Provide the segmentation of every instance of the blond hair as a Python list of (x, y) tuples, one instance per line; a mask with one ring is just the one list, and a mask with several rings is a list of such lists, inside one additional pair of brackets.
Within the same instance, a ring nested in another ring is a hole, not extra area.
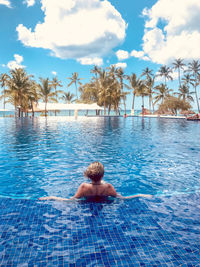
[(88, 167), (84, 173), (84, 175), (93, 181), (96, 182), (100, 181), (104, 175), (104, 168), (103, 164), (100, 164), (102, 163), (96, 161), (96, 162), (91, 163)]

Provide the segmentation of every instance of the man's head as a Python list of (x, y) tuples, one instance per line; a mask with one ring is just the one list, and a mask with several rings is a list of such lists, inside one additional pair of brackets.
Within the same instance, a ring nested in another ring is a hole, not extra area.
[(84, 173), (84, 175), (93, 181), (96, 182), (100, 181), (103, 178), (104, 174), (104, 167), (101, 163), (96, 161), (96, 162), (91, 163)]

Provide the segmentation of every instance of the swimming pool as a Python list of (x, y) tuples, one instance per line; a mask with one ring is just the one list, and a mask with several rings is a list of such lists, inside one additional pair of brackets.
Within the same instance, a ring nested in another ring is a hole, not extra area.
[[(200, 167), (200, 123), (182, 120), (147, 118), (78, 118), (78, 119), (62, 117), (51, 118), (19, 119), (0, 118), (0, 168), (1, 172), (0, 187), (0, 213), (1, 217), (0, 226), (1, 235), (0, 252), (0, 265), (13, 266), (50, 266), (54, 265), (65, 266), (101, 266), (182, 265), (198, 266), (200, 259)], [(141, 193), (154, 194), (154, 199), (113, 200), (101, 203), (88, 203), (83, 201), (66, 203), (48, 202), (41, 202), (36, 199), (41, 196), (52, 195), (67, 197), (72, 196), (81, 182), (85, 181), (82, 174), (88, 164), (95, 160), (100, 160), (105, 166), (105, 180), (112, 183), (119, 193), (126, 195)]]

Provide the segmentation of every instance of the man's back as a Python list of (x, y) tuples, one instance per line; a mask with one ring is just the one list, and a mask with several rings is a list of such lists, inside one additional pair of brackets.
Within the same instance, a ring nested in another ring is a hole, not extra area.
[(117, 193), (112, 185), (107, 183), (94, 184), (82, 183), (79, 188), (76, 194), (75, 193), (75, 198), (87, 197), (96, 196), (112, 196), (116, 197), (117, 195)]

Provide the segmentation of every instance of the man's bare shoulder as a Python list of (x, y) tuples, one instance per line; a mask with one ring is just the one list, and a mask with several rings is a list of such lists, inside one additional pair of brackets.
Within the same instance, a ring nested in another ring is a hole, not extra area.
[(80, 186), (80, 187), (85, 188), (89, 186), (91, 184), (87, 183), (82, 183)]
[(108, 195), (115, 196), (117, 195), (117, 193), (115, 189), (112, 184), (107, 183), (106, 185), (107, 193)]
[(107, 188), (112, 189), (110, 188), (114, 188), (112, 184), (108, 183), (105, 184)]
[(91, 188), (91, 184), (87, 183), (82, 183), (79, 187), (80, 190), (82, 191), (86, 191)]

